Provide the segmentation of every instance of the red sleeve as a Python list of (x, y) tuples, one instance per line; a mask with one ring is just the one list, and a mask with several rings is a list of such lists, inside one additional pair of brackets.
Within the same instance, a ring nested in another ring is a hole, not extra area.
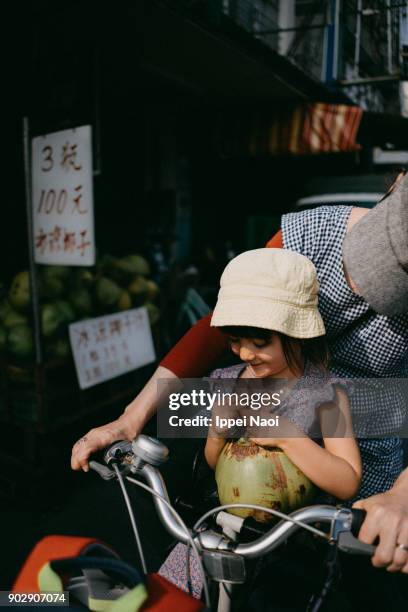
[(223, 354), (228, 347), (228, 342), (224, 334), (216, 328), (210, 327), (210, 323), (212, 314), (210, 313), (195, 324), (178, 342), (163, 359), (160, 364), (170, 370), (180, 378), (192, 378), (204, 376), (211, 369), (215, 367), (217, 361)]
[[(216, 362), (228, 348), (228, 343), (226, 337), (222, 332), (215, 328), (210, 327), (211, 313), (196, 323), (178, 342), (161, 361), (160, 365), (167, 368), (180, 378), (191, 378), (200, 377), (216, 366)], [(281, 229), (267, 242), (266, 247), (271, 248), (283, 248), (282, 231)]]
[(267, 242), (266, 247), (269, 248), (283, 248), (283, 242), (282, 231), (281, 229)]

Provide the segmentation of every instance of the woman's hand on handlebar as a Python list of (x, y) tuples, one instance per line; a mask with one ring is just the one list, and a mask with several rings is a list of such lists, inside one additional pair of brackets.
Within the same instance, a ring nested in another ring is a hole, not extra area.
[(367, 514), (359, 533), (359, 539), (364, 542), (372, 544), (378, 538), (379, 542), (371, 563), (376, 567), (386, 567), (387, 571), (394, 572), (401, 571), (408, 574), (408, 496), (406, 490), (400, 490), (396, 487), (385, 493), (379, 494), (357, 502), (352, 507), (366, 510)]
[[(155, 413), (161, 398), (166, 399), (171, 391), (177, 390), (180, 384), (177, 376), (165, 367), (159, 366), (144, 387), (132, 402), (126, 407), (125, 411), (117, 420), (100, 427), (91, 430), (76, 442), (72, 449), (71, 464), (72, 469), (88, 471), (88, 460), (91, 454), (108, 446), (118, 440), (125, 439), (131, 440), (139, 434), (150, 417)], [(162, 380), (162, 387), (158, 387), (158, 382)]]
[(77, 470), (81, 469), (86, 472), (89, 470), (88, 462), (90, 455), (110, 445), (118, 440), (128, 439), (131, 440), (137, 435), (137, 431), (130, 431), (125, 415), (114, 421), (105, 425), (92, 429), (76, 442), (72, 448), (71, 463), (72, 470)]

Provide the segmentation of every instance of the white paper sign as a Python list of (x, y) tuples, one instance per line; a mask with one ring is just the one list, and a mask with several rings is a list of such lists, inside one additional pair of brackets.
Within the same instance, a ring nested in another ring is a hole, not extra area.
[(93, 176), (91, 134), (91, 126), (83, 126), (74, 129), (61, 131), (34, 138), (32, 142), (32, 190), (33, 224), (35, 252), (35, 262), (44, 264), (84, 266), (95, 265), (94, 215), (93, 210)]
[(155, 353), (147, 309), (143, 307), (118, 313), (78, 322), (69, 325), (69, 335), (80, 388), (85, 389), (148, 364), (155, 360)]

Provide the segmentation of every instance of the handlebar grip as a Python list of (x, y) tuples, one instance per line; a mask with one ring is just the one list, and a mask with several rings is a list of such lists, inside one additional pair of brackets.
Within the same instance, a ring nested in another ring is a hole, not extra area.
[(352, 509), (352, 517), (351, 532), (354, 536), (358, 537), (359, 532), (362, 525), (366, 517), (366, 511), (362, 509)]

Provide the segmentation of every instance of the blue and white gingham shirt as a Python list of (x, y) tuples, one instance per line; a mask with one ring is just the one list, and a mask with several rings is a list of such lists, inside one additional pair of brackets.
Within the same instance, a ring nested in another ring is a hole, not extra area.
[[(366, 425), (367, 436), (388, 434), (399, 429), (405, 419), (406, 405), (402, 394), (390, 385), (384, 385), (380, 402), (378, 386), (370, 394), (370, 386), (375, 378), (405, 378), (408, 371), (408, 315), (399, 315), (391, 318), (376, 314), (364, 300), (350, 289), (344, 275), (342, 255), (342, 244), (346, 233), (347, 223), (352, 207), (348, 206), (326, 206), (297, 213), (290, 213), (283, 216), (282, 221), (283, 244), (285, 248), (307, 256), (315, 265), (320, 285), (319, 308), (325, 323), (332, 364), (331, 370), (337, 377), (367, 380), (366, 390), (360, 383), (350, 399), (353, 418), (362, 419)], [(402, 451), (400, 438), (358, 439), (363, 465), (363, 478), (358, 497), (363, 498), (390, 489), (402, 470)]]

